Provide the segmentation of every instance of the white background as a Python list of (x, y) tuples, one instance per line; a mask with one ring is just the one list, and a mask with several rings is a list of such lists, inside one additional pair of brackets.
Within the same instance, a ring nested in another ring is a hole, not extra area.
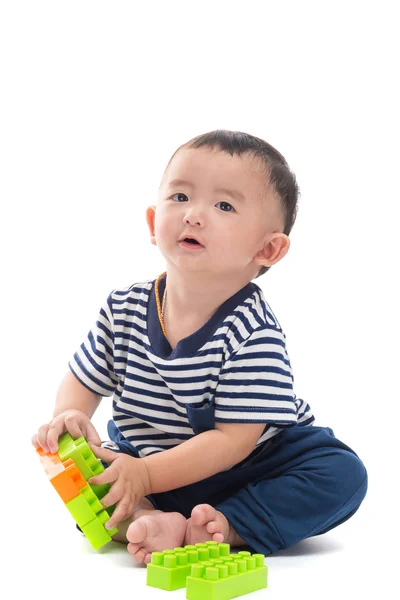
[[(354, 518), (334, 531), (268, 558), (271, 588), (252, 597), (334, 598), (385, 592), (387, 598), (398, 597), (393, 563), (398, 553), (399, 520), (398, 515), (399, 328), (398, 310), (399, 136), (399, 50), (396, 2), (147, 2), (29, 1), (10, 0), (0, 3), (0, 104), (1, 299), (2, 329), (1, 357), (3, 478), (1, 486), (3, 565), (2, 587), (10, 580), (14, 598), (22, 592), (35, 599), (50, 594), (69, 599), (77, 594), (126, 594), (143, 598), (165, 598), (167, 594), (145, 587), (145, 570), (133, 568), (131, 557), (121, 545), (111, 544), (97, 554), (80, 535), (46, 479), (30, 444), (30, 436), (51, 416), (57, 387), (67, 368), (67, 362), (95, 320), (100, 306), (110, 290), (155, 277), (164, 270), (163, 258), (149, 240), (145, 218), (146, 206), (155, 203), (161, 175), (174, 150), (193, 136), (215, 129), (242, 130), (267, 140), (285, 156), (298, 179), (302, 195), (289, 255), (256, 282), (264, 291), (287, 336), (297, 395), (308, 400), (320, 425), (327, 425), (360, 455), (368, 469), (370, 485), (367, 498)], [(104, 438), (111, 405), (106, 399), (93, 420)], [(172, 597), (184, 598), (183, 589)]]

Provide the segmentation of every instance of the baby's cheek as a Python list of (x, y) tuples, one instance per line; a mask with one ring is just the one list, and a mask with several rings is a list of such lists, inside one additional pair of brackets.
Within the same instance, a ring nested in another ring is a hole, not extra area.
[(156, 240), (158, 245), (164, 245), (169, 242), (173, 239), (173, 230), (171, 224), (164, 220), (161, 215), (158, 221), (156, 219), (155, 230), (155, 234)]

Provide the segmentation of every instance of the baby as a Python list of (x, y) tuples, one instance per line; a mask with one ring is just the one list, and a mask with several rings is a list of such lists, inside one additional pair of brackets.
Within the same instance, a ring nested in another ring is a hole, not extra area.
[[(295, 394), (285, 335), (261, 288), (251, 281), (284, 258), (290, 247), (289, 235), (296, 218), (299, 189), (284, 157), (268, 143), (247, 133), (219, 130), (198, 136), (177, 149), (167, 166), (160, 185), (157, 204), (146, 209), (151, 243), (158, 246), (166, 262), (166, 271), (154, 279), (136, 283), (126, 289), (114, 290), (107, 298), (90, 333), (69, 362), (69, 370), (59, 387), (53, 418), (32, 437), (33, 445), (56, 453), (59, 436), (67, 430), (73, 437), (86, 436), (97, 457), (109, 465), (102, 474), (89, 480), (94, 484), (111, 483), (111, 489), (102, 501), (104, 507), (117, 506), (106, 527), (120, 529), (113, 539), (126, 543), (137, 562), (149, 563), (151, 552), (209, 540), (243, 546), (267, 555), (312, 536), (327, 532), (355, 514), (367, 492), (367, 472), (354, 451), (335, 437), (331, 428), (315, 426), (310, 406)], [(112, 419), (108, 425), (109, 442), (102, 444), (91, 419), (102, 397), (113, 395)]]

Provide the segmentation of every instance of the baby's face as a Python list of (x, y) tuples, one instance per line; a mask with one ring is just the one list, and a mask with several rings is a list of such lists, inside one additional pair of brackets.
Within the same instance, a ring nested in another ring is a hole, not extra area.
[[(253, 259), (267, 241), (271, 233), (284, 230), (277, 197), (271, 190), (258, 162), (248, 156), (231, 156), (224, 152), (207, 148), (193, 149), (183, 148), (174, 156), (165, 173), (161, 183), (155, 217), (154, 235), (156, 243), (166, 260), (180, 265), (189, 264), (191, 269), (210, 270), (216, 273), (232, 274), (248, 270), (249, 280), (256, 275), (260, 267), (254, 263)], [(184, 234), (195, 236), (204, 247), (186, 247), (178, 242)]]

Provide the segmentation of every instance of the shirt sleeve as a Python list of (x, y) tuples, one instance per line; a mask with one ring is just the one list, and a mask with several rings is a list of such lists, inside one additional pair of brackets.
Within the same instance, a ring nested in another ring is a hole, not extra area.
[(263, 328), (254, 331), (228, 359), (221, 370), (220, 377), (215, 396), (215, 421), (219, 422), (254, 423), (264, 423), (279, 427), (289, 427), (297, 424), (297, 414), (296, 397), (293, 391), (293, 375), (286, 349), (285, 337), (282, 331), (274, 328)]
[(102, 396), (111, 396), (114, 392), (117, 386), (118, 380), (114, 370), (114, 341), (112, 303), (112, 294), (110, 294), (104, 304), (101, 308), (95, 324), (89, 332), (86, 338), (79, 348), (75, 353), (69, 363), (69, 367), (72, 372), (83, 385), (91, 391)]

